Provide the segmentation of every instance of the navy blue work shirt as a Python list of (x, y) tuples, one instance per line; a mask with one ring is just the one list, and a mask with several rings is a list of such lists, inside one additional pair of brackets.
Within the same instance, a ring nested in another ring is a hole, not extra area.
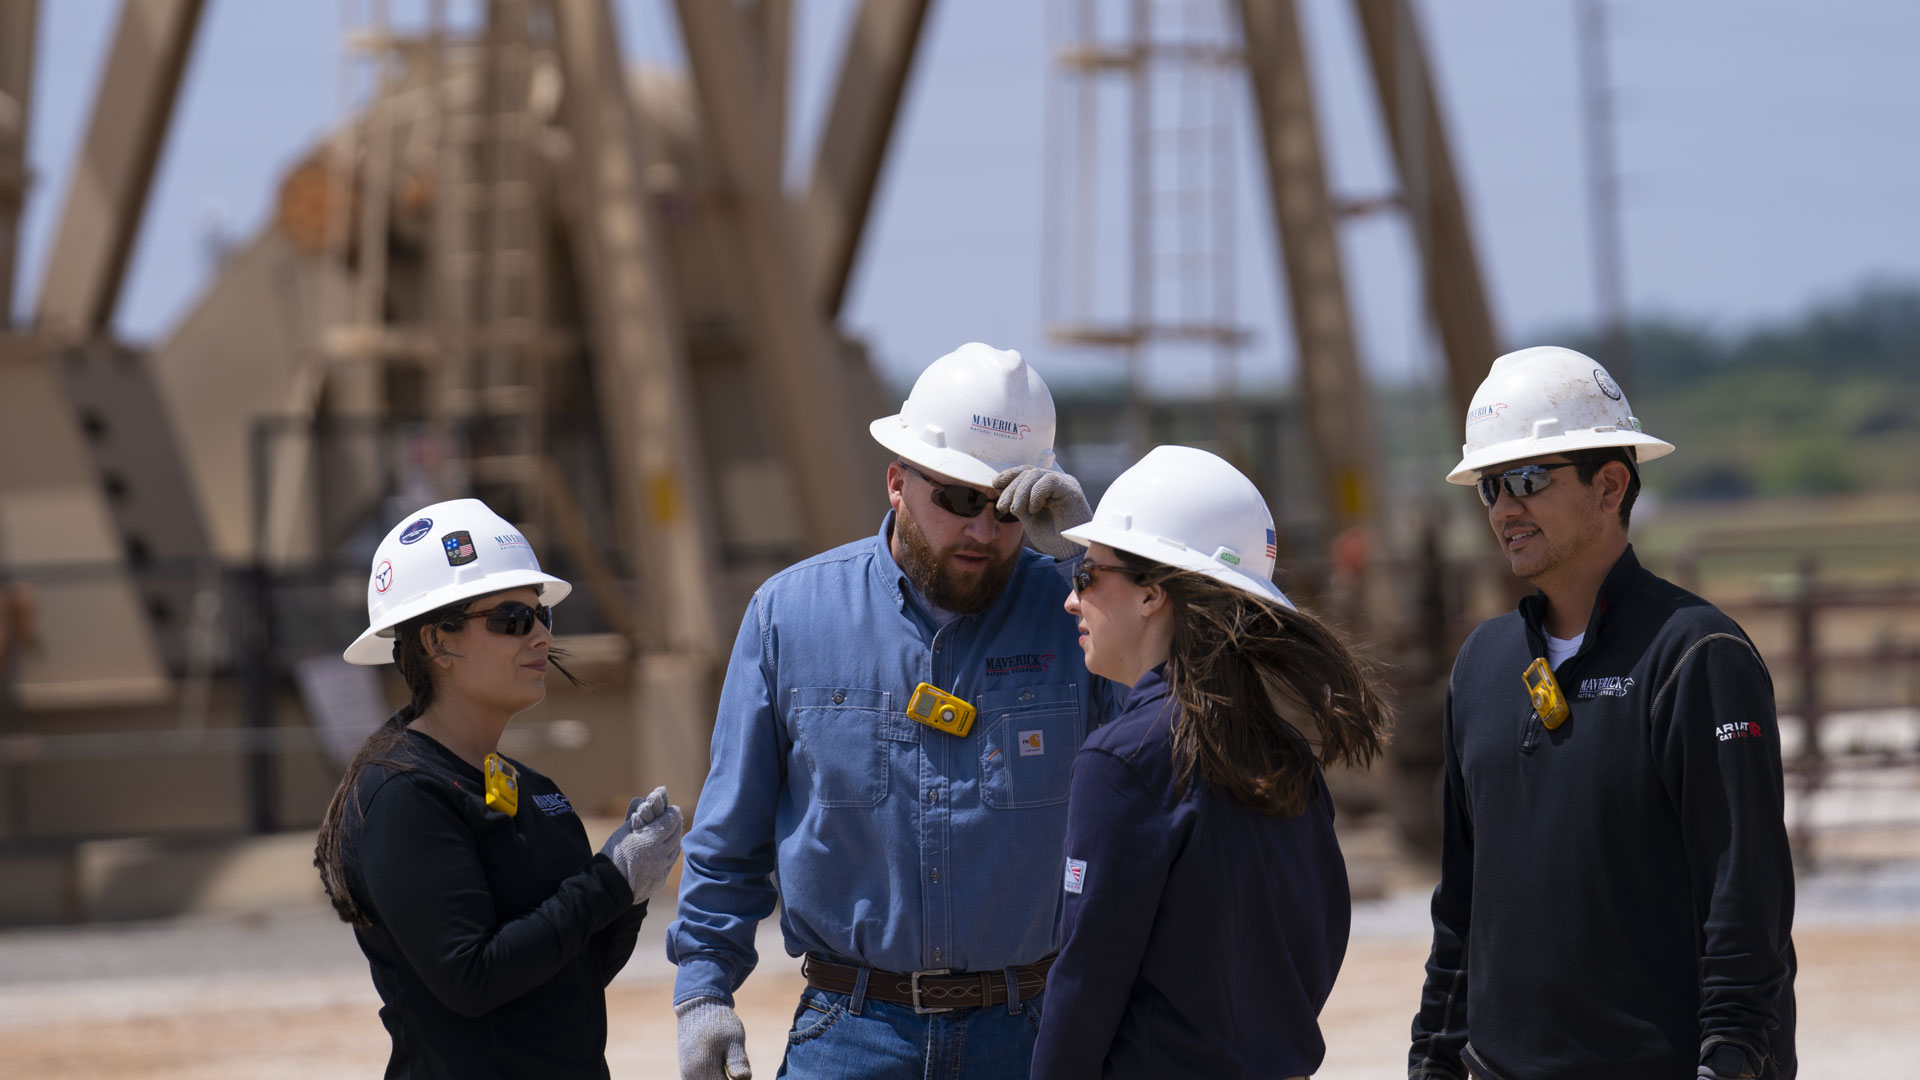
[(1302, 816), (1270, 817), (1197, 780), (1183, 793), (1176, 783), (1170, 736), (1179, 711), (1160, 667), (1146, 674), (1131, 692), (1121, 716), (1092, 735), (1073, 762), (1069, 798), (1061, 953), (1049, 976), (1047, 1001), (1033, 1063), (1033, 1080), (1076, 1078), (1271, 1078), (1309, 1075), (1321, 1064), (1325, 1048), (1317, 1020), (1343, 958), (1350, 929), (1350, 893), (1324, 781)]

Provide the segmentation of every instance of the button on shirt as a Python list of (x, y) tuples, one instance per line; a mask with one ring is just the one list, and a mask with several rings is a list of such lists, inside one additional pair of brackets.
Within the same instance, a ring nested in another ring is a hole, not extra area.
[[(1006, 588), (987, 611), (940, 623), (915, 596), (888, 547), (894, 515), (888, 514), (877, 536), (826, 552), (771, 577), (749, 603), (723, 685), (712, 745), (711, 768), (685, 849), (679, 917), (667, 930), (667, 956), (678, 965), (675, 1002), (709, 995), (729, 1002), (756, 962), (754, 928), (775, 907), (777, 870), (782, 930), (789, 955), (811, 952), (893, 971), (934, 969), (989, 971), (1034, 962), (1054, 951), (1070, 762), (1088, 732), (1114, 711), (1122, 688), (1087, 673), (1074, 622), (1061, 610), (1072, 565), (1024, 549)], [(964, 739), (915, 723), (904, 712), (912, 690), (924, 681), (976, 705), (978, 716)]]

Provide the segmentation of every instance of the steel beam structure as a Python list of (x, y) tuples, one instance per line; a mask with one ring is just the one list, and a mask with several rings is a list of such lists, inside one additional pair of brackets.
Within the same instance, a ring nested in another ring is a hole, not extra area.
[(846, 405), (844, 360), (811, 286), (795, 215), (784, 194), (778, 161), (772, 156), (773, 123), (754, 87), (753, 48), (746, 23), (730, 2), (674, 0), (702, 114), (704, 138), (736, 216), (752, 354), (759, 373), (780, 405), (772, 419), (778, 455), (789, 467), (805, 521), (808, 545), (816, 552), (867, 535), (872, 524), (854, 485), (877, 483), (877, 477), (859, 473), (858, 441), (867, 438)]
[(1294, 0), (1239, 0), (1249, 69), (1298, 355), (1300, 407), (1321, 479), (1322, 501), (1329, 532), (1370, 523), (1375, 507), (1369, 484), (1377, 474), (1370, 391), (1360, 368), (1328, 188), (1311, 81)]
[(38, 0), (0, 0), (0, 333), (11, 327), (18, 249), (18, 228), (28, 184), (26, 153), (31, 115)]
[(45, 330), (84, 337), (100, 336), (109, 327), (155, 171), (173, 117), (174, 105), (204, 7), (204, 0), (125, 0), (100, 80), (85, 140), (73, 169), (37, 302), (36, 323)]
[(783, 177), (786, 159), (792, 42), (793, 0), (754, 0), (743, 10), (759, 49), (760, 92), (763, 96), (765, 110), (774, 124), (771, 157), (781, 165)]
[(658, 778), (690, 806), (705, 776), (722, 643), (714, 590), (720, 546), (700, 451), (700, 432), (671, 280), (644, 182), (644, 133), (628, 91), (611, 0), (552, 0), (565, 89), (563, 118), (573, 141), (575, 195), (570, 242), (588, 312), (596, 382), (622, 527), (636, 543), (633, 571), (646, 589), (634, 689), (642, 775)]
[(1457, 417), (1465, 417), (1473, 394), (1499, 351), (1498, 337), (1462, 193), (1423, 41), (1409, 0), (1354, 0), (1365, 38), (1374, 83), (1387, 126), (1422, 264), (1426, 303), (1441, 339), (1447, 365), (1449, 396)]
[(855, 16), (803, 206), (807, 243), (806, 256), (814, 293), (827, 318), (838, 318), (846, 291), (931, 0), (865, 0)]

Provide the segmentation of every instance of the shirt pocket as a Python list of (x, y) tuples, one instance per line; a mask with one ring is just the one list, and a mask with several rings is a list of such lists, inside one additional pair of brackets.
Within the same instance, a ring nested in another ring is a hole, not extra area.
[(873, 689), (841, 687), (801, 687), (792, 689), (790, 716), (797, 746), (812, 778), (812, 805), (824, 807), (874, 807), (883, 801), (888, 794), (891, 693)]
[(1082, 715), (1077, 684), (1058, 684), (995, 691), (981, 695), (977, 704), (984, 733), (981, 745), (981, 790), (983, 804), (994, 809), (1020, 809), (1061, 804), (1067, 800), (1072, 759), (1082, 740)]

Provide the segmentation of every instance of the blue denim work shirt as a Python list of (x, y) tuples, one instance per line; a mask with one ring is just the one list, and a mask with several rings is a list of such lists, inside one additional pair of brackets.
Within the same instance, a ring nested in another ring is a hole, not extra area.
[[(710, 996), (728, 1002), (755, 965), (754, 928), (782, 900), (781, 923), (788, 954), (818, 953), (889, 971), (992, 971), (1036, 961), (1055, 951), (1070, 763), (1088, 732), (1116, 710), (1122, 689), (1087, 672), (1073, 619), (1062, 611), (1073, 565), (1024, 549), (1003, 592), (987, 611), (938, 624), (920, 605), (890, 550), (891, 512), (876, 537), (841, 546), (782, 571), (761, 586), (747, 608), (723, 685), (711, 748), (711, 766), (685, 850), (678, 919), (666, 931), (667, 956), (678, 966), (674, 1001)], [(914, 722), (904, 712), (912, 690), (924, 681), (975, 704), (978, 716), (964, 739)]]

